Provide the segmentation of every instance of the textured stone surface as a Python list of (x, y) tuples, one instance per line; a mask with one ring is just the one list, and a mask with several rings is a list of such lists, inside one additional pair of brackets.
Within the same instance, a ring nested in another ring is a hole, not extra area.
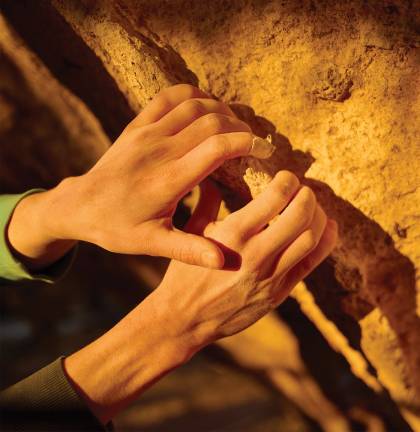
[[(292, 2), (212, 2), (205, 5), (194, 2), (153, 2), (115, 1), (122, 25), (130, 26), (178, 52), (204, 88), (225, 101), (242, 105), (237, 110), (263, 137), (268, 132), (273, 134), (278, 150), (268, 163), (257, 166), (247, 177), (252, 193), (258, 192), (259, 183), (258, 172), (272, 173), (282, 168), (290, 168), (307, 179), (329, 214), (339, 221), (341, 242), (334, 254), (334, 273), (326, 283), (328, 268), (318, 273), (310, 285), (316, 302), (313, 307), (320, 307), (327, 318), (336, 322), (357, 349), (373, 337), (370, 331), (380, 332), (382, 343), (375, 350), (362, 348), (362, 352), (377, 370), (379, 377), (397, 399), (411, 406), (416, 403), (415, 388), (420, 392), (420, 342), (417, 280), (420, 261), (418, 206), (420, 199), (418, 167), (420, 153), (418, 120), (419, 100), (417, 12), (412, 2), (308, 2), (303, 5)], [(240, 181), (250, 163), (235, 161), (224, 166), (217, 178), (237, 190), (247, 194), (247, 186)], [(372, 313), (389, 324), (377, 327), (365, 324)], [(346, 328), (346, 319), (359, 329), (359, 341)], [(323, 330), (334, 345), (335, 336)]]
[[(37, 370), (60, 355), (71, 353), (100, 335), (137, 304), (146, 293), (158, 284), (165, 268), (165, 263), (154, 259), (132, 259), (107, 253), (91, 246), (80, 245), (76, 260), (68, 276), (53, 286), (41, 283), (1, 286), (0, 299), (2, 320), (1, 333), (3, 353), (0, 359), (1, 378), (0, 387), (6, 386)], [(0, 191), (6, 193), (24, 190), (36, 186), (49, 188), (64, 177), (85, 172), (108, 147), (110, 143), (95, 118), (83, 103), (55, 79), (40, 60), (27, 46), (0, 15), (0, 159), (1, 164)], [(295, 404), (279, 394), (275, 395), (270, 388), (248, 375), (199, 356), (193, 363), (172, 374), (128, 410), (120, 414), (115, 421), (118, 430), (135, 429), (159, 430), (169, 424), (172, 431), (194, 428), (210, 415), (212, 420), (205, 423), (208, 430), (218, 427), (246, 430), (277, 430), (285, 426), (288, 430), (313, 431), (313, 425)], [(61, 70), (68, 85), (80, 85), (73, 90), (83, 91), (83, 87), (71, 76), (75, 58), (69, 59), (71, 53), (66, 53), (66, 60), (51, 55), (47, 60), (55, 71)], [(108, 131), (112, 134), (116, 125), (109, 116)], [(220, 397), (221, 392), (230, 390), (231, 398)], [(124, 104), (120, 104), (120, 119), (125, 115)], [(91, 68), (95, 63), (91, 58), (85, 58)], [(87, 98), (95, 107), (99, 99)], [(105, 84), (105, 88), (112, 96), (112, 88)], [(110, 83), (105, 78), (99, 85)], [(55, 56), (60, 51), (56, 45)], [(92, 70), (83, 75), (88, 77)], [(208, 390), (203, 394), (202, 387)]]
[[(49, 17), (69, 37), (61, 40), (65, 47), (73, 47), (75, 38), (89, 49), (79, 60), (83, 70), (91, 70), (92, 59), (99, 59), (98, 70), (116, 83), (114, 109), (121, 123), (139, 110), (161, 88), (180, 81), (195, 83), (232, 105), (238, 115), (245, 119), (261, 137), (272, 133), (278, 150), (267, 163), (260, 164), (250, 159), (229, 162), (216, 174), (217, 178), (245, 199), (258, 193), (277, 169), (291, 169), (313, 187), (329, 215), (340, 223), (340, 243), (331, 260), (295, 290), (294, 295), (303, 310), (336, 352), (343, 355), (356, 377), (376, 395), (384, 394), (383, 386), (388, 390), (413, 428), (419, 429), (420, 343), (418, 270), (420, 265), (419, 190), (418, 166), (420, 153), (418, 120), (419, 104), (418, 8), (411, 1), (353, 1), (344, 3), (329, 1), (289, 2), (273, 1), (195, 2), (187, 0), (146, 2), (130, 0), (68, 2), (53, 0), (42, 4)], [(101, 86), (82, 86), (44, 52), (44, 56), (56, 74), (89, 104), (111, 137), (118, 127), (111, 125), (113, 118), (94, 97)], [(37, 51), (42, 50), (42, 35), (29, 29), (27, 35)], [(282, 321), (272, 327), (270, 346), (275, 352), (280, 342), (274, 335), (282, 328)], [(18, 5), (15, 20), (23, 33), (28, 27)], [(358, 416), (374, 430), (379, 430), (376, 422), (353, 410), (353, 420)], [(250, 330), (248, 344), (262, 344), (262, 335)], [(319, 421), (330, 412), (326, 404), (313, 415)], [(7, 126), (13, 117), (13, 105), (2, 113)], [(239, 360), (241, 346), (239, 342), (228, 347)], [(253, 367), (270, 369), (276, 362), (267, 365), (255, 358)]]
[[(152, 259), (153, 266), (145, 259), (130, 260), (86, 245), (80, 245), (76, 260), (68, 276), (53, 286), (39, 283), (6, 286), (2, 284), (0, 292), (2, 354), (0, 358), (0, 388), (15, 382), (40, 368), (60, 355), (71, 353), (100, 335), (137, 304), (146, 293), (160, 281), (165, 264)], [(108, 147), (110, 143), (95, 118), (82, 102), (58, 82), (0, 15), (0, 192), (20, 191), (33, 186), (50, 187), (64, 177), (86, 171)], [(291, 431), (313, 431), (313, 425), (301, 412), (299, 408), (280, 394), (275, 394), (247, 372), (242, 372), (200, 355), (191, 363), (172, 374), (115, 419), (117, 430), (160, 430), (167, 427), (174, 431), (195, 429), (200, 424), (200, 430), (213, 430), (221, 427), (227, 430), (268, 431), (285, 427)], [(230, 389), (230, 398), (219, 396)]]

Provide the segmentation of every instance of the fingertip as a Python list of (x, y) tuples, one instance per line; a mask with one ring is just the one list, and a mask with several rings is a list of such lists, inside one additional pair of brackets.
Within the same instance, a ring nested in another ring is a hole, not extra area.
[(299, 179), (296, 174), (288, 170), (279, 170), (275, 175), (272, 181), (274, 181), (278, 182), (283, 185), (285, 184), (288, 185), (290, 190), (293, 190), (293, 192), (297, 191), (301, 186), (300, 180)]
[(224, 265), (224, 256), (222, 252), (216, 247), (215, 249), (206, 251), (201, 254), (201, 264), (205, 267), (213, 269), (222, 269)]

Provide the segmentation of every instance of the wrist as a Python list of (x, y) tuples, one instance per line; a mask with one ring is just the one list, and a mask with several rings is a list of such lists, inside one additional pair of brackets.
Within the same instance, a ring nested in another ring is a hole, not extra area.
[(103, 336), (74, 354), (65, 359), (64, 366), (69, 379), (73, 386), (99, 420), (104, 424), (111, 420), (116, 414), (158, 380), (173, 369), (183, 364), (189, 358), (185, 354), (179, 341), (168, 335), (160, 312), (155, 309), (148, 297), (138, 306)]
[(98, 237), (101, 230), (102, 224), (98, 222), (98, 218), (94, 203), (97, 190), (101, 187), (101, 181), (89, 172), (80, 176), (68, 177), (58, 184), (51, 192), (48, 205), (51, 215), (47, 230), (50, 236), (57, 239), (66, 240), (73, 240), (84, 241), (95, 244), (99, 244)]
[(60, 258), (75, 245), (76, 241), (68, 238), (60, 234), (59, 226), (64, 224), (65, 219), (68, 217), (64, 208), (59, 210), (57, 205), (62, 195), (61, 183), (57, 187), (45, 192), (39, 192), (28, 195), (18, 202), (12, 214), (6, 229), (6, 238), (12, 253), (25, 265), (31, 269), (38, 269), (49, 266)]
[[(191, 359), (195, 354), (206, 346), (214, 342), (217, 331), (217, 324), (216, 320), (202, 322), (202, 312), (195, 302), (186, 303), (179, 300), (179, 296), (186, 289), (185, 282), (180, 274), (178, 279), (172, 278), (166, 279), (171, 270), (168, 270), (164, 278), (156, 289), (149, 295), (148, 299), (160, 320), (165, 328), (165, 334), (173, 340), (176, 340), (179, 348), (179, 355), (184, 363)], [(205, 280), (201, 286), (204, 291), (209, 287)]]

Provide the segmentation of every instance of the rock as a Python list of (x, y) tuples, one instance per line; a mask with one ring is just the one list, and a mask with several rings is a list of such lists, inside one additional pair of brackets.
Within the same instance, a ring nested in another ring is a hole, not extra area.
[[(395, 341), (377, 351), (360, 352), (382, 377), (383, 383), (404, 405), (416, 407), (420, 388), (419, 315), (418, 306), (419, 288), (416, 284), (420, 262), (419, 249), (418, 203), (420, 199), (418, 169), (420, 150), (418, 143), (419, 79), (416, 70), (418, 37), (415, 30), (415, 15), (408, 2), (354, 2), (343, 4), (330, 1), (310, 2), (304, 6), (272, 1), (228, 4), (216, 1), (196, 8), (192, 2), (184, 1), (181, 14), (178, 7), (144, 2), (116, 1), (120, 24), (127, 22), (145, 34), (158, 34), (162, 44), (172, 46), (196, 75), (204, 88), (227, 102), (249, 106), (255, 111), (242, 110), (242, 115), (261, 136), (271, 132), (278, 149), (274, 156), (246, 177), (252, 193), (260, 182), (259, 177), (271, 176), (279, 169), (288, 168), (300, 175), (313, 188), (330, 216), (339, 221), (341, 243), (333, 255), (333, 288), (323, 283), (328, 269), (319, 272), (309, 287), (328, 320), (334, 320), (349, 342), (359, 350), (365, 339), (370, 340), (371, 326), (359, 326), (363, 318), (376, 310), (389, 324), (381, 341)], [(250, 195), (242, 179), (249, 165), (249, 160), (228, 162), (217, 174), (218, 179), (246, 197)], [(360, 327), (359, 341), (353, 340), (350, 331), (339, 324), (344, 316)], [(384, 350), (394, 359), (386, 366), (381, 362)], [(379, 369), (393, 364), (388, 373), (380, 374)], [(402, 236), (395, 224), (408, 228)], [(405, 389), (403, 397), (399, 390), (402, 385)]]
[[(339, 222), (340, 242), (331, 259), (317, 270), (294, 294), (302, 309), (330, 344), (331, 348), (343, 355), (356, 377), (374, 393), (380, 394), (386, 389), (412, 427), (419, 431), (420, 369), (420, 291), (418, 280), (420, 263), (419, 190), (419, 99), (417, 15), (413, 3), (400, 0), (336, 2), (329, 0), (310, 1), (303, 4), (270, 0), (225, 2), (218, 0), (206, 3), (182, 0), (176, 2), (117, 0), (105, 2), (51, 0), (43, 3), (58, 25), (69, 38), (61, 43), (70, 47), (76, 38), (89, 50), (80, 60), (88, 70), (93, 58), (100, 61), (98, 69), (114, 83), (115, 108), (121, 123), (139, 111), (160, 88), (182, 81), (197, 84), (217, 97), (231, 104), (236, 113), (250, 124), (256, 134), (263, 137), (270, 133), (277, 150), (269, 160), (256, 163), (252, 158), (227, 162), (214, 176), (244, 201), (258, 193), (279, 169), (290, 169), (313, 188), (328, 214)], [(109, 116), (93, 96), (101, 86), (81, 87), (69, 81), (102, 122), (111, 139), (118, 129)], [(8, 15), (23, 32), (27, 20), (19, 7), (9, 2)], [(37, 41), (33, 48), (40, 53), (43, 32), (27, 30), (26, 39)], [(56, 68), (55, 73), (65, 81), (69, 75)], [(353, 416), (361, 418), (365, 415), (356, 409)], [(251, 344), (262, 343), (259, 334)], [(29, 6), (40, 19), (46, 17)], [(305, 361), (318, 357), (314, 351)]]

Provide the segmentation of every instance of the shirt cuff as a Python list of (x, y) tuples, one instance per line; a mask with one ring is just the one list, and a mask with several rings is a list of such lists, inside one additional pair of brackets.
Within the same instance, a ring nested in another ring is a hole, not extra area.
[(77, 245), (56, 262), (38, 272), (29, 270), (13, 255), (7, 243), (6, 236), (6, 229), (15, 208), (21, 199), (31, 194), (45, 191), (45, 189), (32, 189), (20, 194), (12, 194), (0, 195), (0, 278), (13, 281), (26, 280), (37, 280), (49, 283), (53, 283), (62, 278), (68, 271), (75, 257), (77, 250)]
[(55, 431), (114, 431), (113, 425), (111, 422), (104, 426), (99, 421), (93, 414), (85, 403), (76, 392), (68, 380), (63, 367), (63, 356), (55, 361), (21, 381), (0, 392), (0, 424), (7, 429), (27, 431), (32, 430)]

